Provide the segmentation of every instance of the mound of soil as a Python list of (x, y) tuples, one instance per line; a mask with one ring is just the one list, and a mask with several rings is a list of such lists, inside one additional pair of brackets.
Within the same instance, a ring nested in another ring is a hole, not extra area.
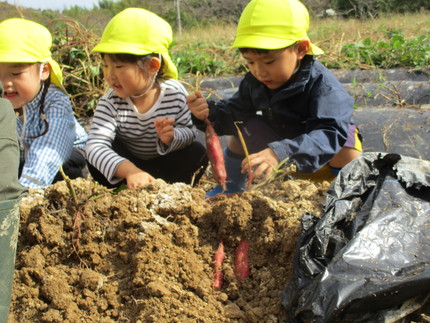
[[(33, 189), (21, 203), (21, 223), (9, 322), (267, 322), (279, 322), (286, 318), (278, 297), (290, 278), (297, 238), (301, 230), (299, 218), (306, 212), (321, 215), (321, 208), (329, 182), (317, 184), (301, 180), (294, 180), (269, 184), (262, 189), (229, 196), (222, 196), (207, 200), (204, 190), (179, 183), (171, 185), (159, 180), (140, 190), (125, 190), (115, 193), (84, 178), (70, 181), (76, 195), (76, 201), (65, 181), (54, 184), (42, 191)], [(235, 276), (233, 267), (235, 250), (241, 240), (249, 241), (250, 276), (239, 282)], [(225, 247), (225, 258), (222, 268), (224, 276), (221, 290), (213, 290), (213, 258), (221, 240)]]

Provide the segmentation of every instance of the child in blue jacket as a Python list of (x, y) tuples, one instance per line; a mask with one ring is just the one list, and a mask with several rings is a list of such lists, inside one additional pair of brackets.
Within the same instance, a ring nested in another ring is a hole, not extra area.
[[(249, 68), (237, 91), (230, 99), (217, 102), (207, 102), (199, 92), (187, 96), (188, 104), (197, 124), (203, 126), (202, 120), (207, 116), (213, 123), (218, 135), (230, 135), (228, 145), (224, 152), (227, 175), (227, 193), (239, 192), (245, 189), (246, 174), (251, 165), (253, 179), (267, 178), (282, 161), (295, 164), (297, 168), (297, 177), (322, 180), (332, 179), (343, 166), (361, 154), (362, 150), (360, 135), (352, 119), (354, 107), (353, 100), (333, 74), (318, 61), (314, 57), (323, 53), (321, 49), (311, 43), (307, 35), (309, 24), (308, 11), (302, 3), (296, 0), (252, 0), (245, 8), (240, 18), (233, 47), (239, 49)], [(245, 156), (234, 125), (237, 120), (245, 139), (250, 156), (250, 166)], [(218, 186), (206, 195), (214, 196), (223, 190)]]

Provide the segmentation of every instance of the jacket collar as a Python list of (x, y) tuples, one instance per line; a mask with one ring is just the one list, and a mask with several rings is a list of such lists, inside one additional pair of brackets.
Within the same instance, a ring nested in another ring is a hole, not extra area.
[[(291, 79), (278, 89), (272, 91), (272, 99), (276, 99), (277, 96), (282, 93), (282, 100), (287, 96), (291, 96), (304, 91), (306, 84), (310, 81), (312, 67), (314, 63), (314, 59), (312, 55), (306, 55), (302, 60), (299, 68), (297, 72), (293, 75)], [(264, 88), (267, 92), (267, 87), (256, 79), (249, 71), (245, 76), (245, 77), (252, 87), (258, 89)]]

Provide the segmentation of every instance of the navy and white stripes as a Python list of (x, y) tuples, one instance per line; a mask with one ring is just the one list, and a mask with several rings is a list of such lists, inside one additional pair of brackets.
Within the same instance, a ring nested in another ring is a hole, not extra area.
[[(156, 104), (147, 112), (140, 115), (130, 98), (123, 99), (117, 96), (114, 90), (110, 90), (100, 99), (95, 111), (86, 148), (87, 160), (95, 167), (113, 184), (120, 180), (113, 177), (119, 164), (125, 160), (112, 149), (112, 144), (115, 138), (136, 157), (145, 160), (151, 159), (183, 148), (191, 144), (194, 140), (197, 134), (191, 120), (191, 114), (187, 106), (186, 99), (187, 93), (182, 84), (175, 80), (171, 79), (160, 84), (161, 92)], [(174, 139), (168, 147), (160, 141), (155, 129), (154, 120), (162, 117), (175, 119), (174, 128)]]

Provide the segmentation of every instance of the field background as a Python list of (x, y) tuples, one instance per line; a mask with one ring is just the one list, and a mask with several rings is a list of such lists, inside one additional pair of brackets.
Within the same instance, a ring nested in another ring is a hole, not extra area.
[[(275, 182), (254, 193), (229, 196), (211, 202), (204, 199), (202, 192), (188, 191), (181, 186), (152, 187), (147, 190), (125, 190), (114, 195), (89, 181), (78, 179), (72, 184), (78, 195), (78, 202), (72, 199), (65, 180), (52, 186), (42, 195), (36, 193), (23, 208), (21, 230), (10, 318), (10, 322), (75, 322), (79, 320), (107, 322), (157, 322), (171, 320), (171, 312), (179, 321), (260, 322), (270, 316), (275, 323), (282, 312), (277, 295), (291, 276), (295, 246), (301, 227), (298, 220), (306, 210), (318, 215), (322, 212), (314, 207), (322, 205), (325, 189), (297, 181)], [(170, 53), (179, 68), (181, 79), (219, 77), (239, 75), (246, 71), (238, 53), (230, 48), (235, 32), (235, 25), (247, 0), (181, 0), (178, 25), (178, 1), (157, 0), (147, 1), (125, 0), (117, 2), (102, 0), (91, 10), (74, 7), (62, 12), (48, 10), (38, 11), (0, 3), (0, 19), (23, 17), (46, 25), (54, 36), (53, 56), (63, 68), (65, 85), (71, 97), (77, 116), (90, 117), (99, 97), (106, 90), (97, 55), (91, 53), (109, 19), (126, 7), (146, 7), (171, 22), (176, 35)], [(430, 1), (371, 0), (313, 0), (307, 0), (311, 16), (310, 39), (326, 52), (319, 59), (331, 69), (356, 70), (405, 69), (430, 75)], [(253, 261), (252, 278), (240, 284), (236, 284), (231, 263), (236, 243), (243, 238), (253, 242), (249, 257)], [(225, 286), (222, 293), (214, 294), (211, 288), (212, 257), (221, 239), (226, 243)], [(404, 322), (430, 323), (430, 303)], [(400, 115), (398, 124), (406, 124)], [(76, 250), (73, 240), (80, 243)]]
[[(20, 17), (36, 21), (44, 25), (50, 30), (54, 37), (53, 56), (63, 68), (64, 82), (78, 116), (91, 116), (98, 99), (106, 90), (97, 54), (91, 54), (91, 50), (98, 41), (107, 22), (118, 12), (128, 7), (143, 7), (156, 13), (167, 20), (174, 30), (174, 41), (171, 48), (171, 55), (179, 70), (181, 79), (188, 79), (194, 77), (218, 77), (242, 74), (247, 70), (238, 52), (230, 47), (234, 39), (236, 24), (247, 0), (180, 0), (124, 0), (120, 1), (100, 0), (98, 4), (91, 9), (86, 9), (75, 6), (62, 11), (36, 10), (0, 2), (0, 19)], [(430, 1), (380, 0), (324, 0), (312, 1), (303, 1), (309, 9), (311, 20), (309, 35), (311, 41), (323, 49), (326, 53), (318, 58), (330, 69), (368, 70), (373, 69), (405, 68), (427, 72), (430, 66)]]

